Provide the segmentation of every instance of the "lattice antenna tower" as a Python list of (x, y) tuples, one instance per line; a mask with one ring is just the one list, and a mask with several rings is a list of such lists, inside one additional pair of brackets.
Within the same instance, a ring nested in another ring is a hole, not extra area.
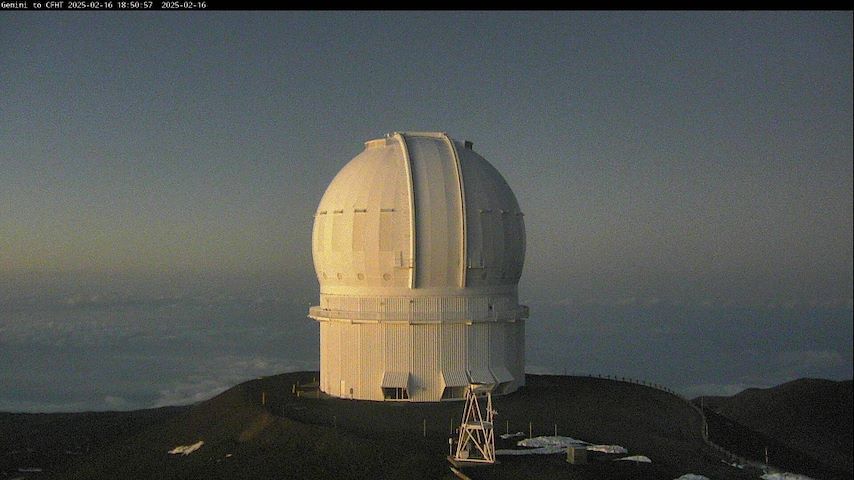
[[(495, 445), (493, 424), (494, 416), (497, 412), (493, 409), (491, 393), (493, 386), (481, 384), (470, 384), (466, 392), (466, 403), (459, 431), (459, 437), (454, 460), (460, 462), (484, 463), (489, 464), (495, 463)], [(486, 399), (485, 412), (481, 408), (481, 402)]]

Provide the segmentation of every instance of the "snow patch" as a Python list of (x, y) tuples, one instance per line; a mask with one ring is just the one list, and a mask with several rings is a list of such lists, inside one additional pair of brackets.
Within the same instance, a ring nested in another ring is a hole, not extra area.
[(722, 459), (721, 462), (734, 468), (742, 469), (742, 471), (745, 467), (745, 465), (739, 464), (737, 462), (733, 462), (731, 463), (727, 461)]
[(180, 454), (186, 456), (194, 452), (203, 446), (204, 441), (200, 441), (194, 444), (182, 446), (177, 446), (173, 449), (167, 453), (175, 455)]
[(615, 460), (620, 461), (631, 461), (643, 463), (652, 463), (651, 459), (645, 456), (641, 455), (636, 455), (634, 456), (630, 456), (617, 459)]
[(798, 474), (786, 472), (781, 472), (779, 473), (767, 473), (759, 477), (765, 480), (814, 480), (813, 478), (805, 475)]
[(627, 449), (618, 445), (595, 445), (588, 442), (570, 437), (558, 436), (541, 436), (522, 440), (517, 442), (517, 446), (526, 447), (535, 447), (533, 448), (558, 446), (564, 448), (572, 447), (581, 448), (585, 448), (589, 451), (593, 451), (605, 453), (618, 454), (623, 454), (628, 453)]
[(629, 451), (624, 447), (617, 445), (590, 445), (585, 448), (589, 451), (593, 451), (611, 454), (625, 454)]
[[(629, 452), (624, 447), (617, 445), (595, 445), (588, 442), (570, 437), (560, 436), (540, 436), (518, 441), (517, 446), (527, 448), (521, 449), (512, 449), (496, 450), (496, 455), (529, 455), (552, 454), (565, 452), (567, 448), (584, 448), (589, 451), (593, 451), (612, 454), (624, 454)], [(501, 435), (502, 438), (508, 438), (525, 435), (521, 432), (518, 433)]]
[(520, 449), (499, 449), (495, 451), (496, 456), (505, 455), (538, 455), (564, 453), (566, 451), (566, 447), (556, 446), (544, 446), (544, 447)]
[(569, 437), (559, 436), (540, 436), (522, 440), (517, 442), (517, 446), (526, 447), (543, 447), (556, 446), (566, 448), (571, 446), (574, 447), (580, 447), (590, 445), (589, 443)]

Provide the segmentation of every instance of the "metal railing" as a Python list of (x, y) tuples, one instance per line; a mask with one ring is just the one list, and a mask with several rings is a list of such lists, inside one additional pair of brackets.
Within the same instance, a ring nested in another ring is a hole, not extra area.
[(673, 390), (663, 385), (629, 377), (612, 375), (588, 374), (584, 376), (591, 378), (597, 378), (606, 379), (645, 386), (664, 392), (676, 397), (687, 405), (698, 414), (701, 420), (701, 437), (705, 444), (727, 457), (727, 460), (742, 465), (768, 471), (778, 471), (770, 465), (745, 458), (734, 453), (712, 441), (709, 437), (709, 428), (706, 416), (702, 409), (687, 398)]
[(379, 312), (375, 311), (367, 312), (347, 310), (340, 310), (326, 309), (319, 306), (311, 306), (309, 312), (309, 316), (316, 319), (336, 319), (357, 321), (393, 321), (405, 323), (478, 322), (512, 321), (528, 317), (528, 306), (519, 306), (519, 308), (501, 311), (491, 310), (487, 312), (478, 314), (470, 312), (451, 311), (447, 312), (429, 312), (407, 311)]

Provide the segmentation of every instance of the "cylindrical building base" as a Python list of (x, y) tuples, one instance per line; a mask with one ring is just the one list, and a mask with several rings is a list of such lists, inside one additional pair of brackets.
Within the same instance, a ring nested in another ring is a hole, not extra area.
[(471, 383), (493, 384), (496, 394), (510, 393), (524, 384), (524, 319), (512, 321), (457, 323), (444, 322), (413, 324), (401, 322), (378, 322), (352, 323), (348, 321), (320, 320), (321, 390), (329, 395), (345, 398), (372, 400), (431, 401), (464, 399), (466, 387)]

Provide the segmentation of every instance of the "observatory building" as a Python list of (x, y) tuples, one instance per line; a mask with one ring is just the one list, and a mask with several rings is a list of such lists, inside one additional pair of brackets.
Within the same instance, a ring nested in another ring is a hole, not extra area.
[(345, 165), (325, 191), (315, 215), (312, 242), (314, 265), (320, 285), (320, 305), (311, 307), (308, 316), (320, 323), (320, 389), (331, 396), (368, 400), (433, 401), (464, 398), (469, 383), (491, 384), (497, 394), (512, 392), (524, 384), (524, 325), (529, 310), (518, 303), (517, 288), (524, 262), (525, 236), (523, 216), (513, 193), (499, 171), (473, 150), (471, 142), (460, 143), (443, 133), (396, 133), (365, 142), (365, 150)]

